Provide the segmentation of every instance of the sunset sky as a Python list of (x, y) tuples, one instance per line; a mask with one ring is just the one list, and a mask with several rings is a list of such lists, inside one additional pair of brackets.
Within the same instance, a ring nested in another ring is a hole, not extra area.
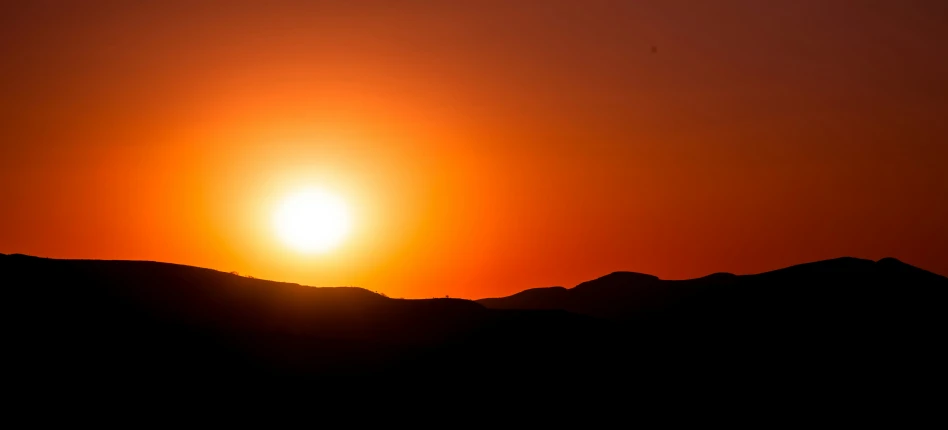
[[(753, 273), (841, 255), (875, 259), (890, 256), (941, 274), (948, 274), (948, 6), (945, 0), (659, 1), (276, 1), (9, 1), (0, 6), (0, 251), (58, 258), (161, 260), (316, 286), (355, 285), (397, 297), (495, 297), (534, 287), (576, 284), (620, 269), (671, 279), (698, 277), (714, 272)], [(323, 190), (346, 202), (349, 234), (331, 252), (303, 253), (282, 241), (273, 222), (282, 201), (307, 188)]]

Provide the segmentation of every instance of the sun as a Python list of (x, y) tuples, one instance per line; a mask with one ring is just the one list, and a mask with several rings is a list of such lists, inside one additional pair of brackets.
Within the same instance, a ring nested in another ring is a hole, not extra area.
[(284, 243), (298, 251), (306, 253), (322, 253), (336, 248), (345, 238), (350, 231), (351, 218), (345, 202), (337, 196), (322, 190), (311, 189), (297, 192), (287, 197), (276, 210), (274, 220), (277, 234)]

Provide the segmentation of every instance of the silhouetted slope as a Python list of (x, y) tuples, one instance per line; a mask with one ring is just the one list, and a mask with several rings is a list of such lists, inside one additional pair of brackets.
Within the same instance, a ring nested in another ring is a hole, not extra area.
[(895, 260), (840, 259), (806, 264), (755, 275), (716, 274), (694, 280), (666, 281), (647, 275), (619, 271), (568, 289), (557, 287), (528, 290), (506, 298), (472, 301), (453, 299), (415, 300), (390, 299), (359, 288), (317, 288), (248, 278), (206, 269), (155, 262), (56, 260), (17, 255), (0, 255), (0, 279), (9, 334), (5, 338), (7, 369), (15, 369), (8, 383), (23, 390), (46, 387), (118, 387), (118, 392), (131, 392), (212, 388), (239, 392), (296, 389), (311, 393), (314, 387), (354, 387), (402, 398), (404, 389), (450, 399), (479, 397), (484, 390), (516, 404), (527, 400), (573, 398), (571, 402), (615, 400), (614, 390), (623, 390), (622, 401), (703, 392), (702, 399), (715, 397), (720, 386), (777, 396), (830, 384), (854, 399), (912, 390), (912, 380), (935, 384), (946, 380), (941, 342), (945, 335), (947, 279)]
[[(789, 386), (816, 397), (814, 386), (871, 404), (885, 398), (884, 408), (900, 401), (890, 394), (918, 391), (918, 380), (929, 386), (948, 383), (945, 362), (948, 358), (939, 341), (948, 335), (948, 279), (889, 258), (876, 262), (849, 257), (794, 266), (756, 275), (715, 274), (693, 280), (665, 281), (646, 275), (619, 272), (567, 289), (534, 289), (508, 297), (478, 300), (484, 306), (499, 309), (559, 309), (613, 320), (628, 348), (619, 355), (635, 365), (645, 364), (663, 378), (687, 385), (753, 386), (752, 391), (780, 397)], [(905, 396), (916, 402), (927, 402), (909, 393)]]
[[(128, 261), (56, 260), (17, 255), (0, 256), (0, 271), (8, 314), (17, 325), (14, 360), (43, 373), (36, 378), (82, 378), (91, 375), (132, 375), (129, 380), (154, 383), (183, 378), (219, 382), (238, 372), (242, 380), (317, 377), (321, 379), (416, 372), (416, 378), (437, 373), (443, 367), (470, 369), (476, 356), (480, 366), (494, 363), (499, 367), (540, 358), (548, 348), (583, 338), (582, 334), (598, 324), (589, 318), (560, 312), (497, 312), (469, 300), (451, 299), (409, 300), (387, 298), (359, 288), (317, 288), (248, 278), (207, 269), (163, 263)], [(550, 363), (564, 363), (555, 357)]]
[(692, 280), (665, 281), (653, 276), (626, 272), (618, 272), (580, 284), (571, 289), (557, 288), (527, 290), (508, 297), (476, 300), (482, 305), (496, 309), (557, 309), (617, 320), (635, 320), (654, 317), (684, 319), (705, 319), (703, 323), (740, 318), (757, 318), (772, 319), (817, 312), (825, 317), (836, 316), (843, 318), (849, 316), (870, 317), (867, 313), (878, 312), (877, 319), (894, 311), (903, 313), (902, 317), (910, 319), (938, 317), (948, 294), (948, 279), (889, 258), (877, 262), (852, 258), (842, 258), (794, 266), (766, 273), (742, 276), (720, 273)]

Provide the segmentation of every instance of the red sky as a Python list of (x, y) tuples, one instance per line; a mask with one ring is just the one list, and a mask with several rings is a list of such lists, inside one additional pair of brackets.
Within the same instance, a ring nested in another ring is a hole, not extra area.
[[(847, 255), (874, 259), (889, 256), (948, 275), (948, 20), (948, 3), (941, 1), (726, 1), (384, 1), (362, 2), (265, 1), (59, 1), (3, 2), (0, 18), (0, 251), (60, 258), (144, 259), (181, 263), (318, 286), (354, 285), (400, 297), (490, 297), (539, 286), (570, 285), (618, 270), (640, 271), (669, 279), (695, 277), (718, 271), (753, 273), (813, 260)], [(282, 197), (311, 185), (332, 191), (348, 202), (353, 214), (352, 235), (337, 251), (302, 256), (278, 241), (270, 221)]]

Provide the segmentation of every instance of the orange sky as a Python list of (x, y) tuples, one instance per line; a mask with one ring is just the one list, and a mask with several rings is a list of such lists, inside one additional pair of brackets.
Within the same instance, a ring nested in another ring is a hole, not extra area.
[[(535, 1), (211, 2), (67, 1), (3, 2), (0, 18), (0, 251), (60, 258), (144, 259), (181, 263), (318, 286), (355, 285), (401, 297), (490, 297), (539, 286), (571, 285), (617, 270), (641, 271), (673, 280), (721, 271), (752, 273), (807, 261), (848, 255), (874, 259), (889, 256), (948, 275), (948, 20), (948, 3), (941, 1), (746, 1)], [(333, 190), (351, 205), (354, 232), (340, 249), (324, 255), (299, 255), (278, 241), (270, 222), (280, 198), (308, 185)]]

